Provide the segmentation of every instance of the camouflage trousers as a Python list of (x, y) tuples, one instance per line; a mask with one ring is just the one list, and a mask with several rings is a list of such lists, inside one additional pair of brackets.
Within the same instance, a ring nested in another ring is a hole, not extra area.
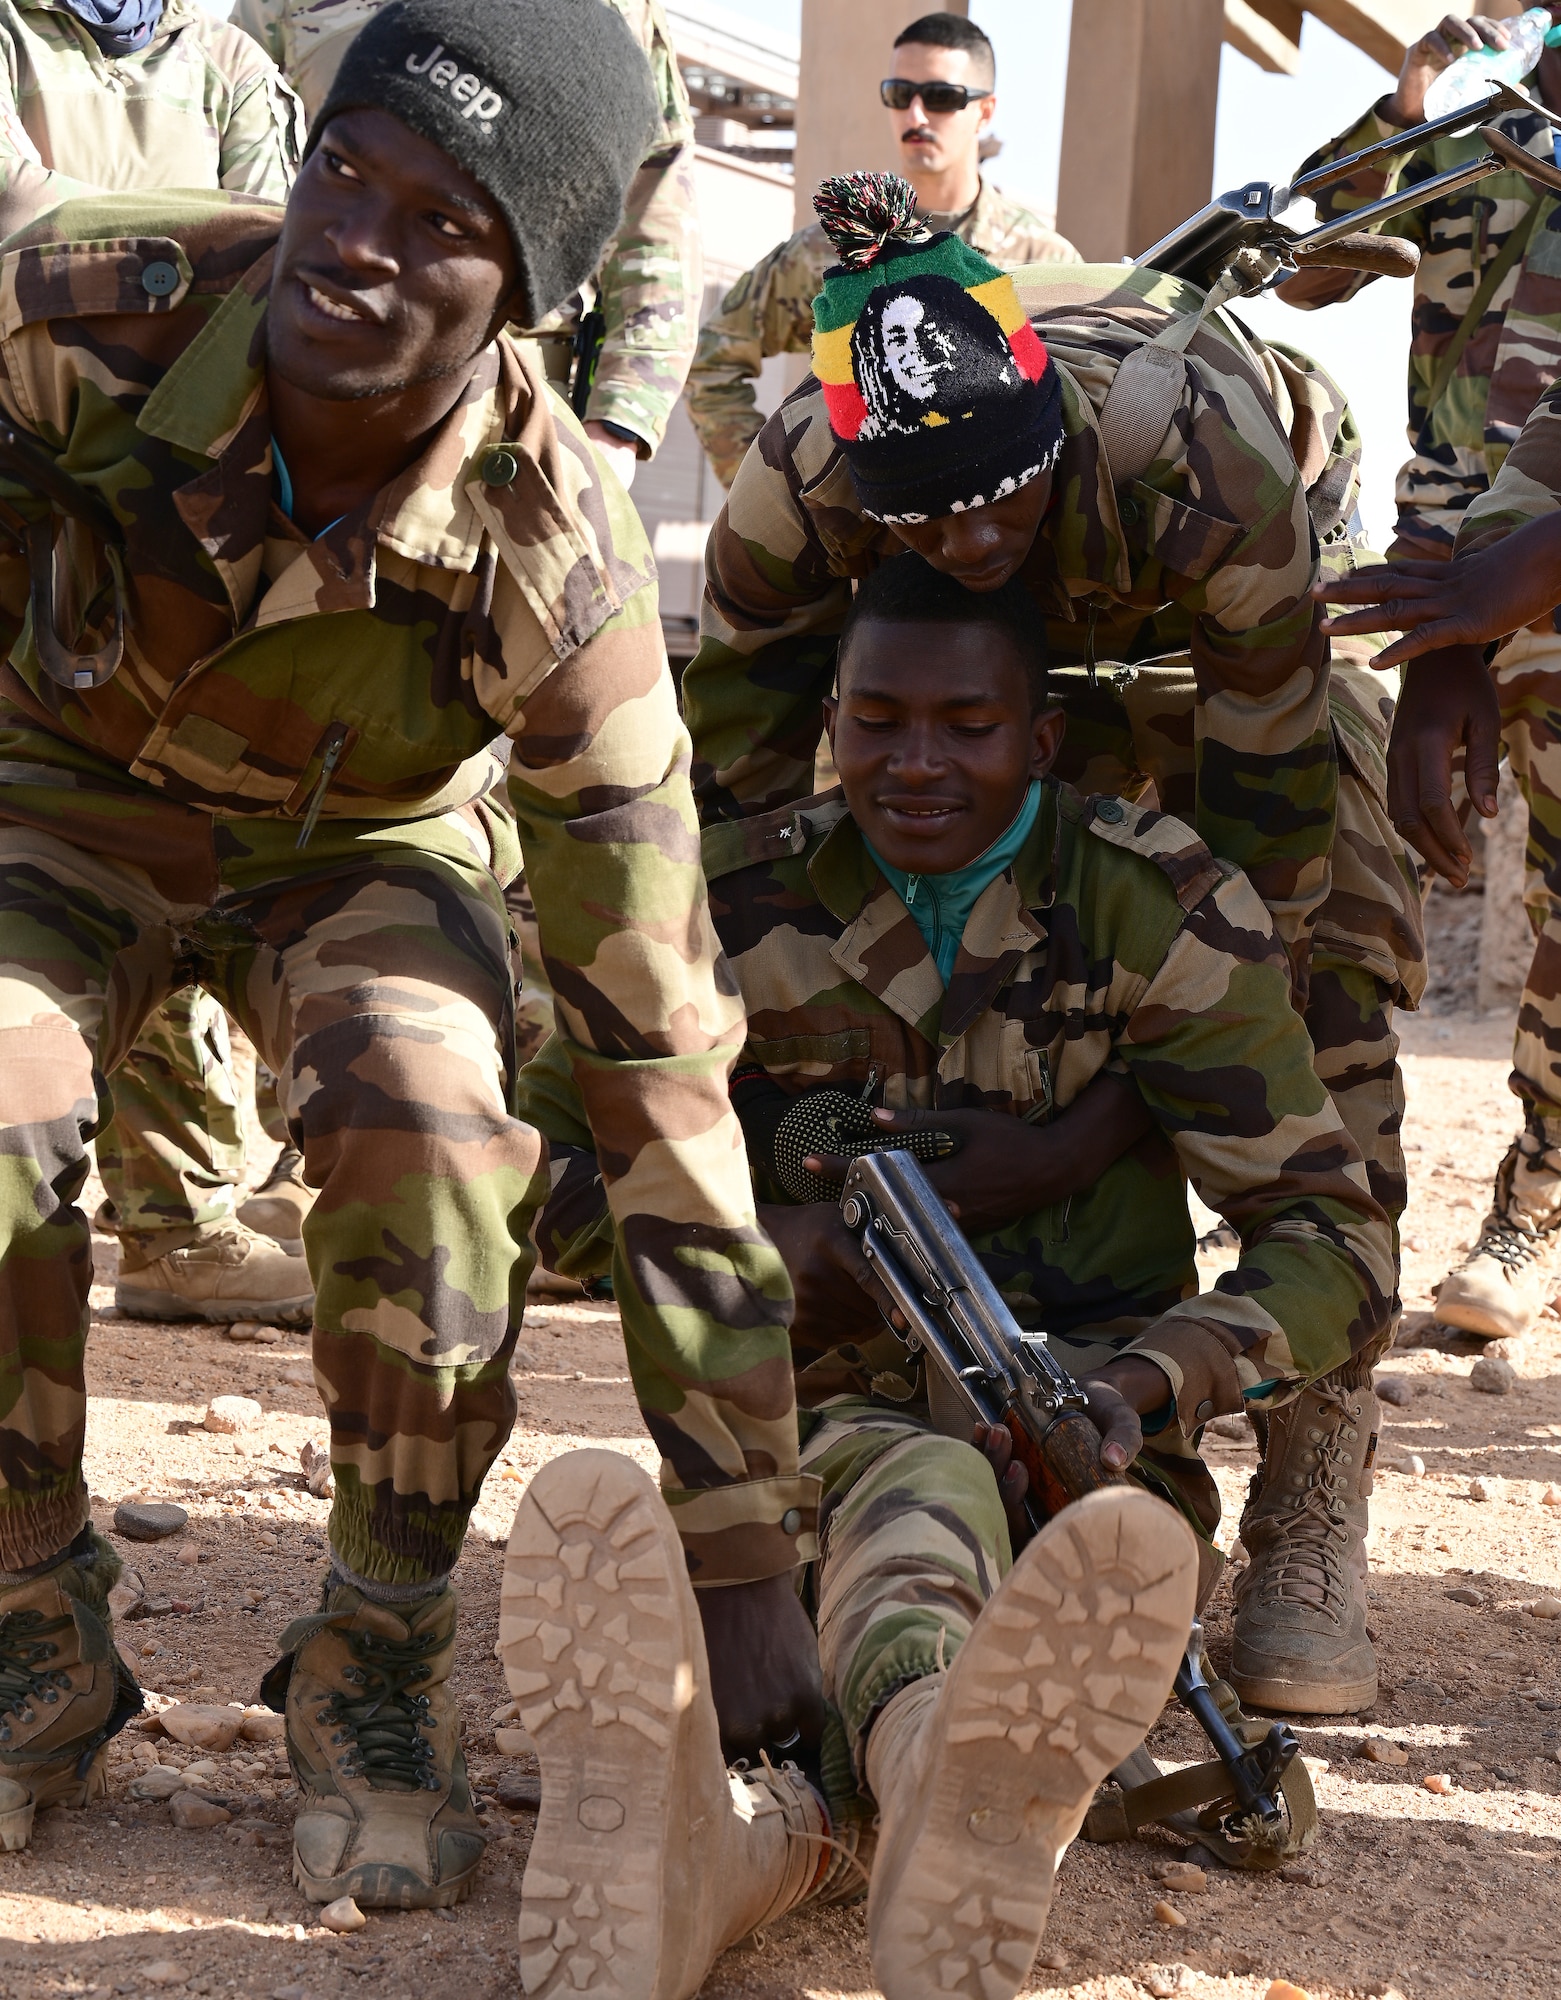
[(233, 1068), (227, 1015), (218, 1002), (197, 986), (186, 986), (168, 997), (149, 1018), (109, 1085), (114, 1113), (97, 1138), (95, 1152), (107, 1199), (105, 1221), (121, 1238), (155, 1255), (192, 1240), (198, 1230), (230, 1216), (245, 1163), (245, 1131), (239, 1084)]
[(330, 1420), (336, 1491), (330, 1539), (344, 1564), (371, 1581), (416, 1584), (452, 1567), (484, 1475), (510, 1430), (516, 1405), (507, 1370), (532, 1259), (526, 1224), (543, 1188), (541, 1139), (512, 1116), (513, 1015), (502, 888), (516, 861), (512, 824), (481, 806), (416, 823), (323, 822), (300, 858), (296, 825), (187, 819), (188, 864), (164, 865), (160, 881), (203, 884), (201, 903), (176, 902), (136, 865), (72, 845), (41, 828), (0, 825), (0, 1569), (17, 1570), (53, 1556), (84, 1525), (85, 1346), (92, 1267), (88, 1226), (77, 1204), (88, 1169), (87, 1142), (109, 1110), (106, 1085), (155, 1008), (195, 980), (234, 1016), (279, 1079), (283, 1111), (319, 1196), (303, 1232), (317, 1298), (312, 1357)]
[[(1330, 717), (1339, 770), (1337, 827), (1328, 863), (1328, 883), (1313, 926), (1309, 981), (1301, 1011), (1317, 1053), (1317, 1067), (1366, 1163), (1373, 1194), (1396, 1224), (1405, 1204), (1407, 1183), (1401, 1140), (1403, 1097), (1393, 1020), (1395, 1005), (1416, 1006), (1425, 986), (1424, 932), (1418, 880), (1386, 808), (1386, 747), (1394, 688), (1391, 677), (1335, 661), (1330, 678)], [(1052, 674), (1052, 691), (1069, 718), (1057, 773), (1082, 790), (1138, 797), (1153, 782), (1163, 808), (1193, 824), (1196, 804), (1195, 687), (1190, 661), (1178, 656), (1135, 668), (1101, 668), (1094, 683), (1078, 668)], [(1284, 802), (1249, 792), (1250, 810), (1283, 815)]]
[(1536, 943), (1518, 1011), (1511, 1087), (1524, 1105), (1526, 1123), (1550, 1145), (1561, 1145), (1561, 637), (1550, 630), (1518, 632), (1497, 654), (1491, 670), (1501, 707), (1503, 740), (1511, 774), (1529, 811), (1524, 899)]

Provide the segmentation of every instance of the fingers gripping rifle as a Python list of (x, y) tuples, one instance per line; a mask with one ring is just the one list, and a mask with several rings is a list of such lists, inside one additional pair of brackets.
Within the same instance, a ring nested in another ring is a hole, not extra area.
[[(886, 1149), (853, 1161), (840, 1197), (843, 1219), (857, 1240), (908, 1349), (922, 1354), (974, 1426), (1007, 1428), (1030, 1478), (1025, 1508), (1032, 1532), (1081, 1496), (1117, 1480), (1100, 1461), (1099, 1440), (1080, 1386), (1050, 1351), (1045, 1334), (1022, 1330), (915, 1158), (907, 1151)], [(1242, 1714), (1232, 1691), (1204, 1674), (1201, 1626), (1195, 1621), (1174, 1688), (1217, 1752), (1214, 1760), (1166, 1775), (1142, 1747), (1113, 1774), (1121, 1793), (1097, 1800), (1084, 1829), (1094, 1839), (1125, 1838), (1157, 1819), (1205, 1842), (1236, 1866), (1275, 1868), (1302, 1850), (1316, 1826), (1316, 1807), (1296, 1736), (1284, 1723), (1258, 1724)]]
[[(1500, 171), (1516, 170), (1541, 187), (1561, 193), (1561, 169), (1529, 152), (1488, 121), (1501, 111), (1518, 110), (1537, 115), (1554, 130), (1561, 130), (1561, 120), (1517, 87), (1501, 84), (1484, 101), (1421, 124), (1301, 176), (1288, 185), (1254, 182), (1224, 193), (1132, 261), (1135, 265), (1186, 279), (1206, 290), (1220, 289), (1221, 301), (1258, 294), (1307, 267), (1326, 266), (1365, 270), (1378, 275), (1409, 276), (1418, 268), (1419, 251), (1405, 239), (1371, 233), (1374, 226)], [(1460, 135), (1475, 129), (1490, 149), (1478, 158), (1310, 230), (1292, 227), (1283, 218), (1296, 204), (1356, 175), (1443, 137)]]
[[(34, 643), (44, 671), (59, 685), (78, 691), (106, 684), (123, 659), (127, 589), (123, 559), (123, 531), (111, 511), (97, 495), (64, 472), (38, 441), (4, 418), (0, 418), (0, 477), (28, 489), (33, 496), (48, 503), (49, 513), (30, 523), (10, 505), (0, 500), (0, 532), (5, 532), (27, 557)], [(79, 652), (59, 638), (55, 624), (57, 597), (56, 558), (59, 518), (77, 521), (103, 544), (112, 582), (112, 623), (107, 641), (94, 652)]]

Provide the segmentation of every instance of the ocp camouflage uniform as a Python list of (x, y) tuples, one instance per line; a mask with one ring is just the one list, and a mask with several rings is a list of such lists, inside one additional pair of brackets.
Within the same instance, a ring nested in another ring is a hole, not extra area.
[[(103, 1083), (148, 1012), (191, 968), (233, 1013), (274, 1071), (318, 1201), (304, 1228), (317, 1302), (312, 1351), (332, 1425), (334, 1550), (370, 1582), (421, 1582), (449, 1571), (480, 1484), (515, 1414), (508, 1367), (532, 1257), (525, 1228), (544, 1183), (544, 1144), (512, 1115), (512, 998), (502, 886), (523, 840), (559, 1026), (604, 1161), (621, 1238), (616, 1289), (642, 1361), (636, 1378), (695, 1572), (716, 1583), (780, 1572), (814, 1552), (816, 1482), (798, 1476), (785, 1270), (758, 1231), (725, 1081), (743, 1017), (716, 964), (687, 777), (688, 749), (664, 659), (649, 552), (634, 510), (509, 336), (498, 338), (416, 466), (312, 542), (277, 507), (263, 364), (265, 311), (279, 211), (192, 192), (69, 204), (8, 245), (0, 269), (0, 407), (40, 435), (121, 520), (131, 592), (125, 663), (100, 690), (68, 693), (42, 672), (30, 622), (0, 675), (0, 1384), (0, 1567), (13, 1572), (54, 1555), (84, 1521), (82, 1360), (92, 1260), (78, 1197)], [(61, 587), (90, 604), (102, 580), (91, 550), (66, 537)], [(514, 822), (487, 799), (505, 734)], [(24, 565), (6, 557), (0, 587), (13, 609), (26, 594)]]
[[(1171, 816), (1045, 782), (1037, 823), (1016, 860), (976, 901), (946, 988), (920, 929), (876, 866), (839, 792), (703, 834), (712, 915), (748, 1009), (748, 1038), (733, 1082), (760, 1201), (786, 1202), (765, 1143), (776, 1122), (763, 1100), (833, 1087), (899, 1109), (976, 1107), (1050, 1124), (1105, 1070), (1134, 1080), (1155, 1123), (1093, 1186), (972, 1240), (1022, 1327), (1043, 1328), (1060, 1360), (1077, 1374), (1131, 1351), (1154, 1358), (1175, 1388), (1174, 1408), (1145, 1446), (1143, 1476), (1178, 1502), (1206, 1539), (1220, 1520), (1219, 1492), (1197, 1453), (1202, 1426), (1221, 1411), (1272, 1410), (1380, 1339), (1396, 1283), (1392, 1233), (1289, 1003), (1287, 958), (1251, 885)], [(1010, 1555), (1001, 1512), (980, 1459), (925, 1436), (938, 1414), (914, 1359), (890, 1333), (861, 1347), (844, 1347), (798, 1375), (804, 1465), (824, 1477), (824, 1533), (834, 1589), (854, 1605), (824, 1664), (855, 1743), (885, 1689), (953, 1654)], [(544, 1261), (579, 1273), (600, 1257), (602, 1193), (563, 1051), (553, 1045), (520, 1081), (525, 1112), (552, 1141), (554, 1188), (537, 1221)], [(1199, 1294), (1186, 1182), (1240, 1232), (1241, 1263), (1211, 1291)], [(970, 1614), (949, 1622), (946, 1592)]]
[[(1532, 413), (1561, 368), (1561, 198), (1509, 170), (1380, 225), (1419, 247), (1408, 369), (1409, 459), (1399, 471), (1397, 536), (1388, 553), (1437, 560), (1471, 545), (1463, 528), (1494, 519), (1483, 502)], [(1526, 899), (1537, 942), (1520, 1004), (1513, 1086), (1525, 1103), (1529, 1128), (1547, 1147), (1561, 1145), (1561, 1080), (1555, 1073), (1561, 1034), (1561, 755), (1555, 740), (1553, 683), (1561, 664), (1561, 639), (1550, 618), (1508, 640), (1492, 661), (1508, 764), (1530, 815)], [(1442, 140), (1324, 192), (1318, 203), (1319, 221), (1336, 219), (1381, 196), (1418, 184), (1489, 150), (1476, 133)], [(1303, 308), (1349, 299), (1372, 279), (1318, 268), (1286, 282), (1281, 296)], [(1304, 170), (1345, 156), (1401, 129), (1384, 118), (1381, 105), (1307, 161)], [(1547, 163), (1552, 159), (1553, 130), (1534, 112), (1506, 112), (1494, 124)], [(1481, 287), (1494, 279), (1475, 327), (1463, 328)], [(1523, 471), (1515, 491), (1532, 492), (1532, 475)], [(1542, 442), (1529, 445), (1530, 465), (1547, 449)]]
[[(686, 391), (686, 409), (722, 486), (730, 487), (747, 450), (763, 427), (754, 389), (766, 356), (809, 352), (814, 328), (813, 302), (836, 255), (820, 223), (814, 222), (777, 246), (732, 285), (716, 313), (702, 325)], [(982, 177), (977, 200), (962, 214), (929, 218), (934, 229), (950, 229), (1001, 267), (1080, 262), (1078, 250), (1045, 221)]]
[[(1192, 823), (1213, 852), (1247, 872), (1285, 941), (1323, 1075), (1370, 1170), (1375, 1196), (1395, 1216), (1406, 1198), (1393, 1004), (1415, 1005), (1424, 985), (1423, 933), (1417, 881), (1387, 814), (1385, 750), (1394, 684), (1362, 663), (1333, 666), (1309, 591), (1319, 572), (1318, 537), (1334, 574), (1360, 559), (1346, 525), (1353, 511), (1359, 446), (1342, 394), (1307, 357), (1254, 342), (1223, 317), (1207, 320), (1190, 341), (1188, 384), (1147, 473), (1119, 494), (1106, 459), (1098, 418), (1123, 357), (1203, 299), (1190, 286), (1151, 272), (1075, 267), (1017, 272), (1020, 296), (1059, 370), (1066, 430), (1051, 503), (1021, 576), (1044, 612), (1056, 693), (1069, 716), (1059, 772), (1084, 790), (1138, 795), (1152, 779), (1162, 805)], [(816, 385), (804, 384), (767, 425), (747, 457), (709, 540), (702, 644), (682, 683), (703, 817), (760, 812), (807, 795), (852, 581), (902, 547), (892, 532), (863, 516)]]
[[(661, 129), (626, 195), (624, 217), (592, 286), (538, 325), (537, 359), (555, 386), (564, 386), (573, 367), (573, 336), (584, 311), (599, 309), (607, 328), (585, 417), (618, 425), (642, 441), (641, 458), (654, 456), (681, 393), (694, 351), (702, 276), (702, 258), (694, 183), (693, 113), (675, 56), (662, 0), (605, 0), (621, 14), (647, 53), (661, 110)], [(238, 0), (232, 19), (267, 50), (295, 87), (311, 120), (322, 105), (349, 41), (385, 0)]]

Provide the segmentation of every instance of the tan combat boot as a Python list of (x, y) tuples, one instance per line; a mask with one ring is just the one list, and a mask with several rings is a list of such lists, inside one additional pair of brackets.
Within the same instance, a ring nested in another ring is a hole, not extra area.
[(112, 1549), (88, 1530), (72, 1546), (71, 1557), (39, 1576), (0, 1589), (0, 1848), (14, 1851), (27, 1847), (36, 1810), (52, 1805), (80, 1805), (103, 1794), (105, 1745), (143, 1706), (140, 1688), (115, 1647), (107, 1598), (123, 1567)]
[(1255, 1474), (1239, 1532), (1250, 1562), (1236, 1585), (1237, 1610), (1229, 1681), (1243, 1703), (1294, 1713), (1345, 1714), (1367, 1708), (1377, 1696), (1377, 1663), (1366, 1628), (1365, 1535), (1380, 1404), (1371, 1388), (1351, 1381), (1370, 1369), (1357, 1361), (1312, 1384), (1292, 1402), (1267, 1416), (1263, 1461)]
[(456, 1594), (447, 1586), (416, 1602), (393, 1607), (367, 1600), (354, 1588), (338, 1583), (329, 1589), (323, 1612), (295, 1621), (282, 1636), (289, 1657), (268, 1675), (262, 1692), (275, 1708), (285, 1685), (286, 1740), (290, 1763), (303, 1796), (294, 1827), (293, 1880), (309, 1901), (324, 1904), (348, 1894), (364, 1907), (413, 1909), (449, 1907), (467, 1896), (487, 1842), (470, 1797), (455, 1699), (449, 1685), (457, 1620)]
[(887, 2000), (1006, 2000), (1025, 1984), (1047, 1918), (1057, 1864), (1077, 1834), (1100, 1781), (1139, 1745), (1163, 1708), (1186, 1648), (1194, 1611), (1199, 1558), (1193, 1533), (1171, 1508), (1139, 1488), (1123, 1485), (1095, 1493), (1055, 1517), (1025, 1549), (978, 1618), (949, 1672), (901, 1688), (874, 1721), (867, 1742), (867, 1778), (881, 1816), (867, 1912), (873, 1975)]
[(829, 1873), (833, 1850), (820, 1800), (790, 1767), (748, 1779), (728, 1774), (721, 1751), (700, 1618), (679, 1538), (654, 1483), (630, 1459), (606, 1450), (578, 1450), (541, 1468), (522, 1497), (506, 1554), (497, 1651), (541, 1764), (541, 1808), (523, 1882), (519, 1932), (522, 1981), (528, 1995), (590, 1993), (604, 2000), (688, 2000), (723, 1949), (811, 1895)]
[(238, 1220), (252, 1230), (285, 1244), (301, 1242), (304, 1221), (317, 1199), (317, 1191), (304, 1182), (302, 1154), (288, 1143), (283, 1147), (266, 1179), (236, 1210)]
[(1470, 1254), (1443, 1280), (1436, 1293), (1436, 1319), (1446, 1324), (1486, 1338), (1515, 1337), (1527, 1332), (1546, 1305), (1552, 1288), (1554, 1256), (1561, 1217), (1561, 1171), (1541, 1134), (1525, 1131), (1513, 1144), (1498, 1169), (1492, 1209)]
[(300, 1248), (287, 1248), (233, 1218), (203, 1229), (187, 1244), (152, 1257), (131, 1241), (122, 1241), (114, 1302), (128, 1316), (162, 1321), (192, 1319), (210, 1322), (233, 1322), (247, 1318), (275, 1324), (307, 1324), (313, 1315), (313, 1291), (308, 1266)]

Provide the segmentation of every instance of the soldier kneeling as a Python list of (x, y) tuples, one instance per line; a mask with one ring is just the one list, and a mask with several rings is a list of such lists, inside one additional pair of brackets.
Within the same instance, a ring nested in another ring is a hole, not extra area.
[[(1197, 1451), (1208, 1419), (1246, 1407), (1260, 1422), (1381, 1333), (1394, 1286), (1390, 1232), (1290, 1004), (1286, 957), (1254, 889), (1174, 818), (1112, 798), (1084, 799), (1048, 775), (1061, 739), (1030, 599), (1015, 585), (977, 596), (907, 554), (862, 583), (843, 636), (829, 724), (840, 789), (703, 836), (713, 915), (748, 1012), (748, 1042), (731, 1084), (765, 1225), (793, 1277), (803, 1471), (821, 1482), (818, 1552), (797, 1581), (817, 1629), (826, 1713), (814, 1785), (790, 1767), (728, 1777), (723, 1758), (767, 1745), (765, 1634), (723, 1626), (707, 1661), (696, 1601), (700, 1581), (649, 1481), (613, 1453), (574, 1453), (539, 1473), (519, 1510), (508, 1556), (499, 1652), (541, 1759), (544, 1801), (523, 1891), (522, 1968), (531, 1993), (589, 1985), (607, 1961), (617, 1990), (669, 2000), (695, 1992), (721, 1947), (809, 1896), (850, 1894), (868, 1874), (873, 1975), (890, 2000), (955, 1993), (998, 2000), (1023, 1985), (1046, 1917), (1054, 1871), (1099, 1782), (1146, 1733), (1166, 1698), (1193, 1610), (1217, 1578), (1218, 1492)], [(1013, 1558), (1024, 1476), (1004, 1434), (944, 1435), (937, 1397), (880, 1313), (835, 1199), (847, 1160), (818, 1149), (817, 1090), (861, 1100), (861, 1145), (899, 1139), (942, 1157), (928, 1168), (1021, 1324), (1041, 1328), (1087, 1389), (1105, 1462), (1133, 1479), (1069, 1508)], [(551, 1141), (554, 1189), (538, 1225), (544, 1260), (577, 1273), (602, 1268), (605, 1204), (566, 1062), (550, 1047), (522, 1078), (525, 1114)], [(1240, 1264), (1200, 1295), (1187, 1182), (1239, 1232)], [(1347, 1509), (1362, 1510), (1368, 1438), (1347, 1424), (1333, 1480)], [(712, 1377), (709, 1353), (642, 1355), (630, 1333), (631, 1367), (692, 1386)], [(691, 1487), (691, 1410), (679, 1412), (680, 1478)], [(1363, 1621), (1363, 1579), (1338, 1579)]]

